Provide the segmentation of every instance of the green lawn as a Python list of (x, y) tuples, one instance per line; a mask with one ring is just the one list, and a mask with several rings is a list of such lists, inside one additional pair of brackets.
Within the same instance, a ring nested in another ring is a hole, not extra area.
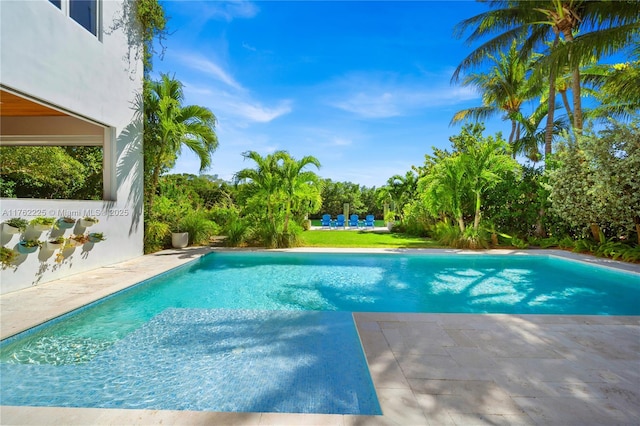
[(306, 231), (302, 233), (302, 238), (304, 242), (303, 246), (308, 247), (365, 248), (432, 248), (441, 247), (435, 242), (428, 239), (405, 235), (406, 234), (385, 233), (369, 231), (352, 231), (330, 230), (319, 230), (315, 231)]

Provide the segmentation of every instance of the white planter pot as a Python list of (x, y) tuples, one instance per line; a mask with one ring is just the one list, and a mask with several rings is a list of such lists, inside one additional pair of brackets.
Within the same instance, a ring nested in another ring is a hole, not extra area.
[(69, 242), (71, 247), (78, 247), (83, 245), (84, 243), (78, 241), (73, 239), (70, 239)]
[(87, 228), (93, 226), (96, 222), (83, 219), (80, 219), (80, 224), (82, 227)]
[(388, 230), (392, 230), (395, 224), (394, 222), (387, 222), (387, 228)]
[(65, 243), (55, 243), (48, 241), (47, 241), (46, 245), (49, 250), (55, 250), (60, 249), (63, 245)]
[(2, 223), (2, 231), (8, 234), (16, 234), (20, 233), (20, 229), (4, 223), (3, 225)]
[(172, 246), (175, 248), (183, 248), (187, 247), (189, 239), (189, 235), (188, 232), (183, 232), (181, 233), (172, 233)]

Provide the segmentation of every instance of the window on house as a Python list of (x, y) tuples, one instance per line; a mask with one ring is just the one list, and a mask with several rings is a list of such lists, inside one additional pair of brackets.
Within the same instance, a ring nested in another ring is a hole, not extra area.
[(100, 4), (102, 0), (50, 0), (48, 1), (61, 10), (66, 15), (70, 17), (94, 35), (100, 38), (99, 32), (100, 14)]
[(99, 146), (0, 146), (0, 197), (11, 198), (68, 199), (82, 200), (103, 200), (103, 147)]
[(97, 0), (69, 0), (69, 16), (94, 35), (98, 35), (97, 28), (97, 22), (98, 10)]
[(35, 99), (0, 89), (0, 101), (3, 105), (0, 109), (0, 197), (13, 198), (70, 199), (89, 200), (115, 200), (114, 142), (112, 129), (100, 124), (75, 117)]

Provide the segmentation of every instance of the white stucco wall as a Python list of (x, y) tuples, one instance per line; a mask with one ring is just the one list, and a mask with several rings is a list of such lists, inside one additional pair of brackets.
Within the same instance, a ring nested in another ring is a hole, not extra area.
[[(0, 82), (4, 87), (43, 101), (104, 126), (107, 193), (106, 201), (0, 199), (1, 222), (15, 216), (30, 219), (37, 216), (70, 216), (78, 218), (87, 215), (98, 216), (101, 222), (86, 230), (77, 226), (64, 232), (64, 236), (87, 231), (104, 233), (108, 240), (67, 251), (63, 263), (56, 263), (54, 252), (44, 249), (32, 254), (20, 255), (14, 268), (3, 269), (0, 273), (0, 292), (5, 293), (136, 257), (143, 254), (142, 189), (142, 124), (136, 117), (133, 107), (136, 97), (142, 90), (142, 63), (126, 56), (130, 50), (124, 30), (106, 31), (98, 38), (86, 30), (46, 0), (14, 1), (1, 0), (0, 8)], [(123, 1), (110, 0), (102, 2), (103, 29), (110, 29), (114, 17), (121, 13)], [(1, 232), (0, 237), (3, 247), (15, 248), (21, 236)], [(28, 230), (28, 237), (38, 236), (45, 241), (47, 234)]]

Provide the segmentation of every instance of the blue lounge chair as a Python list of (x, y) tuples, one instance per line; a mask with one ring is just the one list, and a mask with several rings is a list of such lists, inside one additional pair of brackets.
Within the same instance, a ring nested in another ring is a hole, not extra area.
[(348, 226), (351, 227), (359, 227), (359, 216), (356, 214), (352, 214), (349, 219)]
[(331, 216), (328, 214), (324, 214), (322, 217), (321, 222), (321, 226), (323, 227), (327, 227), (327, 228), (331, 227)]
[(365, 220), (365, 228), (370, 227), (370, 228), (374, 228), (375, 226), (375, 219), (374, 215), (366, 215)]
[(345, 226), (345, 216), (342, 214), (338, 214), (335, 223), (335, 227), (340, 227), (344, 228)]

